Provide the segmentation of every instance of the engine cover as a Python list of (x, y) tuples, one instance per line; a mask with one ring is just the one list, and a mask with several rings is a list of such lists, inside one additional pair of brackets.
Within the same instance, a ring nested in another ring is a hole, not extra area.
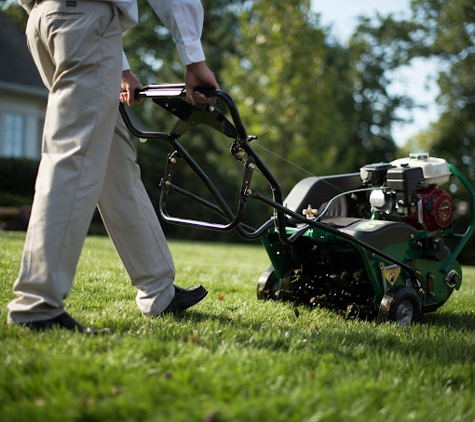
[(437, 187), (432, 186), (424, 189), (419, 189), (416, 191), (417, 201), (417, 206), (411, 214), (404, 218), (405, 222), (417, 228), (430, 231), (444, 229), (448, 227), (452, 223), (454, 211), (454, 205), (452, 197), (442, 189)]

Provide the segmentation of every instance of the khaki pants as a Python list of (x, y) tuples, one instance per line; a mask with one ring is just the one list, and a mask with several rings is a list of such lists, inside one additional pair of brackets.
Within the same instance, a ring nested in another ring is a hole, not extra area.
[(138, 289), (136, 302), (143, 314), (156, 315), (164, 310), (172, 300), (174, 293), (173, 281), (175, 273), (174, 265), (167, 243), (152, 205), (140, 178), (140, 170), (135, 161), (135, 153), (124, 124), (118, 112), (122, 57), (122, 32), (116, 9), (108, 2), (84, 0), (44, 0), (31, 11), (26, 31), (29, 47), (45, 84), (50, 91), (45, 122), (42, 156), (37, 178), (35, 196), (22, 259), (20, 274), (14, 285), (14, 292), (18, 297), (9, 304), (9, 322), (18, 323), (53, 318), (64, 312), (64, 302), (71, 289), (81, 251), (95, 207), (98, 206), (109, 234), (134, 286)]

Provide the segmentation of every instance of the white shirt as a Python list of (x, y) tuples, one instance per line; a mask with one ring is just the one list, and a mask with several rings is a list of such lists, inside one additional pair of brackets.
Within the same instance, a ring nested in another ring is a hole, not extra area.
[[(184, 65), (204, 61), (205, 57), (201, 43), (201, 38), (204, 15), (203, 9), (200, 0), (147, 0), (157, 15), (170, 32), (177, 46), (181, 60)], [(123, 31), (127, 31), (138, 23), (138, 13), (137, 0), (111, 0), (118, 8)], [(19, 2), (29, 13), (34, 4), (34, 0), (19, 0)], [(123, 71), (130, 68), (124, 52), (123, 57)]]

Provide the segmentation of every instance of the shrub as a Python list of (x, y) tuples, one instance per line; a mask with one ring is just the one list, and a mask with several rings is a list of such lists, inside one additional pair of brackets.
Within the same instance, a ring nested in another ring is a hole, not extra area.
[(10, 158), (0, 157), (0, 205), (5, 206), (27, 205), (32, 203), (36, 176), (39, 164), (39, 160), (34, 160), (22, 158)]

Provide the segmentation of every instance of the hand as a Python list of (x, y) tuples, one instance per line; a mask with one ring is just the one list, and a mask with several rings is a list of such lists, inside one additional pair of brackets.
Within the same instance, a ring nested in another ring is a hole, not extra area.
[(219, 86), (213, 74), (204, 62), (197, 62), (186, 66), (185, 81), (187, 99), (194, 105), (197, 103), (206, 103), (214, 100), (214, 98), (210, 98), (199, 92), (195, 91), (195, 88), (202, 85), (210, 85), (219, 90)]
[(135, 99), (135, 90), (144, 87), (133, 74), (130, 70), (126, 70), (122, 72), (120, 101), (130, 106), (137, 104), (142, 104), (142, 98)]

